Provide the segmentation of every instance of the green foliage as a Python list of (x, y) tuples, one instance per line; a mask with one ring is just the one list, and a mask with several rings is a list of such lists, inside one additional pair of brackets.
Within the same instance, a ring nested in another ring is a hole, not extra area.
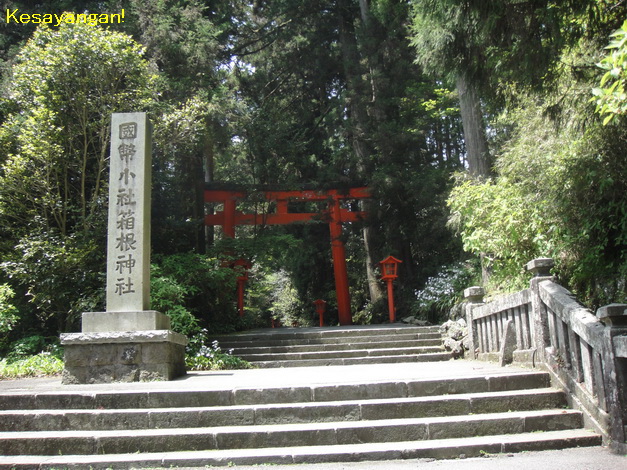
[(12, 288), (7, 284), (2, 284), (0, 287), (0, 341), (7, 333), (11, 331), (19, 319), (17, 308), (10, 303), (15, 294)]
[(447, 266), (441, 267), (437, 275), (429, 278), (426, 282), (424, 288), (420, 289), (415, 292), (415, 302), (411, 313), (419, 318), (427, 320), (432, 323), (440, 323), (446, 320), (451, 309), (457, 304), (462, 301), (463, 290), (468, 287), (474, 284), (478, 277), (478, 266), (472, 260), (467, 262), (460, 262)]
[(176, 280), (170, 277), (160, 276), (158, 267), (153, 265), (151, 271), (151, 308), (161, 312), (169, 316), (171, 320), (171, 327), (175, 331), (188, 336), (198, 333), (199, 327), (198, 319), (184, 306), (187, 297), (193, 289), (193, 286), (187, 286), (179, 284)]
[[(15, 340), (11, 345), (8, 357), (13, 360), (25, 358), (29, 356), (35, 355), (48, 349), (49, 341), (50, 340), (40, 335), (32, 335)], [(52, 348), (56, 350), (56, 347)]]
[(98, 265), (102, 258), (99, 248), (93, 241), (74, 236), (62, 237), (54, 233), (46, 233), (40, 234), (32, 233), (30, 237), (23, 238), (0, 266), (10, 280), (26, 290), (26, 296), (34, 309), (39, 325), (51, 333), (59, 331), (71, 331), (76, 328), (81, 313), (85, 311), (97, 311), (104, 306), (104, 292), (102, 288), (104, 280)]
[(58, 343), (58, 338), (47, 338), (40, 335), (31, 335), (15, 341), (10, 345), (9, 352), (6, 357), (0, 361), (0, 379), (12, 379), (24, 377), (43, 376), (56, 375), (62, 372), (63, 366), (62, 356), (63, 352)]
[(491, 280), (497, 287), (516, 290), (524, 286), (524, 278), (520, 275), (522, 266), (528, 261), (550, 251), (546, 236), (549, 230), (544, 217), (546, 208), (541, 201), (535, 201), (532, 194), (526, 194), (520, 186), (501, 180), (497, 183), (463, 178), (463, 182), (459, 183), (451, 192), (449, 202), (452, 214), (451, 225), (461, 233), (465, 251), (483, 256), (484, 268), (494, 273)]
[(311, 326), (313, 322), (312, 307), (306, 308), (292, 282), (291, 278), (285, 270), (281, 269), (277, 271), (259, 270), (253, 271), (253, 276), (261, 274), (262, 278), (256, 282), (257, 294), (261, 288), (265, 294), (262, 298), (265, 305), (258, 305), (268, 314), (269, 318), (279, 322), (284, 326), (290, 326), (294, 325), (303, 326)]
[(625, 21), (620, 29), (614, 32), (611, 36), (612, 40), (606, 49), (610, 52), (596, 65), (607, 72), (601, 77), (599, 88), (593, 88), (592, 92), (596, 96), (595, 100), (597, 104), (597, 112), (602, 116), (606, 115), (603, 122), (607, 124), (611, 122), (618, 122), (619, 117), (627, 113), (627, 93), (626, 89), (627, 81), (627, 21)]
[(248, 369), (253, 368), (249, 362), (232, 355), (232, 350), (225, 352), (221, 349), (217, 341), (213, 341), (212, 345), (208, 346), (201, 342), (197, 343), (200, 347), (189, 349), (186, 358), (186, 366), (188, 371), (219, 370)]
[[(621, 144), (627, 136), (627, 129), (623, 127), (603, 127), (600, 122), (586, 118), (592, 111), (586, 105), (585, 91), (569, 82), (565, 88), (558, 127), (546, 118), (546, 108), (552, 105), (528, 98), (518, 110), (508, 112), (507, 119), (512, 124), (510, 136), (497, 162), (498, 176), (493, 181), (477, 182), (460, 179), (449, 200), (452, 212), (452, 222), (460, 232), (466, 250), (479, 255), (484, 253), (492, 271), (491, 281), (497, 289), (514, 289), (525, 286), (528, 276), (521, 270), (524, 264), (535, 257), (550, 256), (556, 260), (562, 281), (592, 306), (619, 301), (625, 298), (627, 203), (626, 163)], [(579, 115), (581, 121), (572, 118)]]
[(10, 361), (6, 359), (0, 360), (0, 379), (12, 379), (30, 377), (36, 377), (56, 375), (60, 374), (63, 369), (63, 363), (62, 359), (48, 352), (43, 352), (36, 355), (26, 358), (14, 361)]
[(171, 255), (154, 255), (151, 271), (151, 307), (170, 316), (174, 330), (193, 337), (204, 327), (214, 332), (232, 331), (237, 317), (235, 310), (235, 274), (230, 268), (221, 266), (220, 261), (215, 257), (190, 253), (182, 253)]
[(54, 228), (63, 235), (98, 227), (104, 214), (108, 174), (107, 167), (110, 113), (143, 109), (151, 102), (151, 74), (148, 65), (142, 58), (142, 48), (128, 36), (82, 23), (71, 24), (63, 23), (57, 30), (41, 25), (16, 58), (9, 90), (9, 98), (16, 111), (8, 117), (0, 132), (0, 139), (5, 149), (0, 174), (0, 215), (11, 223), (28, 221), (40, 224), (47, 230)]
[[(383, 297), (376, 302), (367, 302), (361, 309), (357, 310), (353, 316), (353, 323), (359, 325), (366, 325), (383, 323), (389, 320), (389, 313), (387, 299)], [(395, 293), (395, 299), (398, 300), (398, 293)], [(397, 313), (399, 313), (399, 309), (397, 307)]]

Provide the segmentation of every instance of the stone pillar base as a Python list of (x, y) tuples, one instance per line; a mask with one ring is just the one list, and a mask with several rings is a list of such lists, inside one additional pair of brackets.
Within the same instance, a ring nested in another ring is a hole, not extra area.
[(64, 359), (65, 363), (62, 380), (62, 384), (86, 384), (164, 380), (170, 380), (186, 374), (185, 365), (185, 347), (188, 339), (183, 335), (169, 330), (150, 330), (146, 331), (119, 331), (70, 333), (61, 335), (61, 343), (64, 347), (65, 353)]

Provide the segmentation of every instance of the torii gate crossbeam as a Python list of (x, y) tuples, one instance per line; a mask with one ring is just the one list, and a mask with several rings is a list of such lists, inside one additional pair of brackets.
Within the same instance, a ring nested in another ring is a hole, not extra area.
[[(355, 222), (363, 220), (367, 214), (361, 211), (351, 211), (342, 207), (340, 202), (344, 200), (357, 200), (371, 197), (367, 187), (350, 188), (345, 190), (332, 189), (315, 191), (311, 190), (297, 191), (262, 191), (266, 202), (276, 202), (275, 212), (266, 214), (246, 213), (241, 212), (236, 209), (237, 202), (246, 199), (247, 194), (246, 190), (234, 190), (212, 189), (208, 187), (205, 191), (205, 203), (223, 203), (223, 210), (205, 216), (205, 226), (222, 225), (225, 236), (235, 238), (235, 225), (277, 225), (320, 220), (329, 223), (338, 307), (339, 321), (341, 325), (352, 325), (349, 288), (344, 244), (342, 240), (342, 222)], [(328, 205), (326, 211), (311, 213), (295, 213), (289, 211), (289, 201), (327, 201)]]

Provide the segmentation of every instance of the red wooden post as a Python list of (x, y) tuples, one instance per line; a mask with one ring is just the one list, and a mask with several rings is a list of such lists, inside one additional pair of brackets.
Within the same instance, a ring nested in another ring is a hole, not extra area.
[(339, 320), (340, 325), (352, 325), (352, 318), (350, 304), (350, 298), (346, 262), (345, 248), (341, 238), (342, 234), (340, 207), (339, 199), (334, 198), (330, 205), (330, 212), (331, 220), (329, 225), (330, 229), (333, 262), (336, 288), (338, 308)]
[(231, 198), (227, 198), (224, 202), (224, 208), (223, 212), (224, 216), (223, 231), (225, 235), (231, 238), (235, 238), (235, 211), (236, 205), (235, 200)]
[(386, 282), (387, 286), (388, 302), (388, 306), (390, 323), (394, 323), (396, 321), (395, 312), (394, 298), (393, 289), (393, 279), (387, 279)]

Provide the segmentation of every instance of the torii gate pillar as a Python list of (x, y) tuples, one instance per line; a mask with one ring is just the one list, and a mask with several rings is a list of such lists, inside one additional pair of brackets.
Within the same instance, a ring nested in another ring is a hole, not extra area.
[(330, 231), (334, 272), (335, 279), (339, 321), (340, 325), (352, 325), (352, 319), (350, 301), (350, 297), (344, 244), (341, 238), (342, 234), (340, 204), (338, 199), (334, 199), (330, 204), (330, 210), (331, 220), (329, 225)]

